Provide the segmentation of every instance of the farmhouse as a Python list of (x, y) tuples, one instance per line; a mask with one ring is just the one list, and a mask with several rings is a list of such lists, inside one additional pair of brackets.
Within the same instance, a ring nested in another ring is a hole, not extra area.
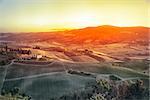
[(30, 55), (24, 54), (26, 55), (20, 55), (20, 59), (25, 60), (26, 60), (39, 59), (43, 57), (42, 55), (38, 55), (34, 54)]

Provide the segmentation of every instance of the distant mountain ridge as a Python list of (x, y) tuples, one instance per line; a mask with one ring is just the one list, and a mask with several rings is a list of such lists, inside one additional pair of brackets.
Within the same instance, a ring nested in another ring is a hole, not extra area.
[(53, 41), (63, 43), (79, 43), (77, 44), (86, 43), (91, 43), (89, 42), (96, 43), (103, 43), (101, 44), (110, 43), (126, 41), (140, 41), (138, 40), (148, 41), (149, 37), (149, 32), (150, 28), (146, 27), (120, 27), (108, 25), (102, 25), (104, 26), (90, 27), (86, 27), (86, 28), (70, 30), (57, 32), (37, 32), (36, 34), (34, 33), (29, 33), (15, 34), (9, 35), (6, 37), (0, 39), (6, 40), (19, 41), (24, 41), (28, 42), (28, 41), (32, 42), (36, 42), (36, 41), (40, 42), (45, 41)]

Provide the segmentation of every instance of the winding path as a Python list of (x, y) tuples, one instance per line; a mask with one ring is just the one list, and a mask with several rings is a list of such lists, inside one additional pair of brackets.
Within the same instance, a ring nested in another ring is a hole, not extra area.
[[(5, 81), (14, 81), (23, 79), (27, 79), (40, 77), (45, 76), (52, 75), (60, 73), (62, 73), (66, 72), (66, 74), (68, 69), (69, 71), (69, 68), (72, 68), (68, 66), (70, 65), (65, 65), (64, 62), (60, 61), (59, 61), (62, 65), (64, 69), (64, 71), (60, 72), (55, 72), (45, 73), (39, 74), (28, 76), (21, 77), (9, 79), (6, 79), (7, 71), (9, 67), (10, 66), (15, 63), (15, 59), (14, 61), (13, 59), (9, 65), (1, 66), (1, 67), (5, 68), (4, 73), (3, 71), (4, 74), (2, 78), (0, 80), (0, 94), (2, 89), (2, 88)], [(140, 77), (125, 78), (123, 78), (119, 76), (116, 77), (118, 77), (122, 80), (117, 82), (119, 82), (128, 80), (139, 79)], [(44, 66), (51, 65), (57, 62), (57, 61), (54, 60), (52, 63), (44, 65)], [(137, 72), (131, 69), (126, 68), (124, 68), (129, 70), (137, 73)], [(102, 74), (98, 74), (90, 73), (96, 76), (100, 75)], [(16, 63), (21, 65), (25, 65), (27, 64)], [(138, 72), (141, 74), (144, 74), (142, 73)], [(102, 77), (104, 75), (103, 73)], [(109, 74), (104, 74), (107, 75)], [(140, 78), (143, 79), (145, 78)]]
[[(5, 81), (14, 81), (26, 79), (35, 78), (45, 76), (57, 74), (61, 73), (61, 72), (52, 72), (50, 73), (46, 73), (35, 75), (28, 76), (15, 78), (9, 79), (5, 79)], [(65, 72), (62, 72), (62, 74), (63, 73)]]

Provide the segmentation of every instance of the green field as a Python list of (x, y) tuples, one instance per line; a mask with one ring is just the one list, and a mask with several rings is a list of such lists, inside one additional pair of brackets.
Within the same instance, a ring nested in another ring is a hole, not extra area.
[(63, 64), (59, 62), (56, 62), (51, 64), (45, 65), (38, 65), (22, 64), (17, 64), (17, 63), (12, 65), (8, 68), (7, 73), (6, 79), (16, 78), (21, 77), (33, 75), (46, 73), (55, 72), (61, 72), (66, 70), (70, 70), (70, 69), (82, 71), (95, 73), (102, 74), (114, 74), (118, 75), (122, 77), (147, 77), (148, 79), (148, 75), (141, 73), (139, 73), (129, 68), (113, 66), (111, 64), (107, 63), (67, 63), (63, 62)]
[(1, 87), (2, 89), (4, 78), (5, 80), (5, 73), (6, 75), (5, 71), (6, 73), (6, 67), (1, 67), (0, 65), (0, 93), (1, 91)]
[(125, 62), (119, 65), (121, 66), (133, 69), (134, 70), (142, 71), (150, 69), (149, 68), (149, 66), (150, 62), (146, 61), (142, 60), (144, 61), (140, 60), (142, 61), (138, 61), (134, 60), (136, 61), (131, 61)]
[[(5, 67), (2, 67), (0, 66), (0, 80), (3, 78), (5, 73), (4, 72), (5, 72)], [(1, 81), (0, 81), (1, 82)]]
[(14, 78), (27, 76), (39, 74), (46, 73), (55, 72), (59, 72), (64, 71), (64, 67), (59, 63), (55, 63), (50, 65), (37, 65), (23, 64), (17, 64), (17, 63), (12, 65), (8, 68), (7, 73), (6, 79), (9, 79)]
[[(22, 64), (15, 63), (10, 66), (9, 67), (7, 71), (6, 80), (4, 83), (3, 89), (8, 90), (9, 90), (15, 87), (19, 87), (20, 88), (22, 92), (26, 93), (26, 94), (31, 96), (33, 99), (38, 100), (48, 100), (51, 98), (56, 98), (62, 96), (62, 95), (72, 93), (79, 90), (83, 89), (88, 83), (92, 83), (95, 82), (95, 78), (87, 77), (86, 76), (72, 75), (66, 73), (65, 70), (73, 70), (86, 72), (98, 74), (112, 74), (117, 75), (123, 78), (132, 78), (136, 77), (140, 79), (143, 79), (144, 83), (144, 86), (148, 87), (149, 80), (149, 76), (145, 74), (138, 72), (132, 69), (123, 67), (113, 66), (109, 63), (78, 63), (60, 62), (56, 62), (51, 64), (45, 65), (40, 65), (42, 64), (37, 65), (27, 64), (22, 63)], [(44, 74), (44, 73), (54, 73), (54, 74), (48, 75), (44, 75), (35, 77), (31, 77), (29, 78), (28, 76)], [(13, 80), (8, 80), (15, 78), (20, 78), (22, 79)], [(23, 79), (20, 77), (28, 77)], [(4, 71), (1, 68), (2, 72)], [(58, 72), (56, 73), (53, 72)]]
[(120, 76), (124, 78), (135, 77), (140, 77), (149, 78), (149, 76), (145, 74), (137, 72), (136, 70), (131, 70), (133, 69), (123, 67), (113, 66), (111, 64), (107, 63), (97, 63), (93, 64), (89, 63), (90, 64), (86, 63), (80, 63), (76, 64), (69, 64), (67, 65), (71, 67), (67, 67), (70, 69), (83, 71), (95, 73), (102, 74), (115, 74)]
[(49, 100), (50, 98), (62, 96), (64, 94), (69, 94), (70, 92), (74, 92), (79, 90), (80, 89), (84, 88), (88, 83), (95, 82), (95, 79), (93, 78), (79, 76), (66, 74), (64, 73), (59, 73), (61, 74), (57, 74), (46, 76), (42, 76), (42, 77), (26, 79), (27, 80), (10, 81), (5, 82), (4, 85), (3, 89), (9, 90), (10, 89), (13, 87), (18, 87), (20, 88), (22, 92), (24, 92), (29, 95), (36, 100)]

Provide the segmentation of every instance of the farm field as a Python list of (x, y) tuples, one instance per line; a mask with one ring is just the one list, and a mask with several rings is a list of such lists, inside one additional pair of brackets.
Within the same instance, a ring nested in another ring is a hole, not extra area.
[(5, 73), (6, 75), (5, 71), (6, 73), (6, 69), (0, 66), (0, 93), (3, 86), (3, 83), (5, 79)]
[(7, 71), (6, 79), (21, 77), (33, 75), (45, 73), (55, 72), (59, 72), (64, 71), (64, 66), (62, 66), (62, 64), (57, 62), (57, 63), (54, 62), (49, 64), (43, 65), (28, 64), (15, 63), (10, 66)]
[(126, 77), (124, 78), (129, 77), (147, 77), (148, 79), (148, 75), (144, 74), (145, 73), (140, 73), (136, 71), (129, 68), (127, 68), (119, 66), (113, 66), (109, 63), (92, 63), (94, 64), (90, 63), (76, 63), (74, 64), (68, 63), (67, 66), (71, 66), (67, 68), (69, 69), (78, 70), (88, 72), (102, 74), (114, 74), (118, 75), (122, 77)]
[[(3, 84), (2, 90), (9, 90), (14, 87), (19, 87), (21, 91), (26, 93), (26, 94), (31, 96), (34, 100), (47, 100), (51, 98), (58, 98), (62, 96), (63, 95), (67, 95), (70, 93), (81, 90), (86, 87), (86, 85), (96, 82), (94, 78), (86, 76), (74, 75), (72, 75), (65, 72), (68, 70), (72, 70), (86, 72), (91, 73), (97, 75), (103, 74), (106, 75), (112, 74), (117, 75), (122, 78), (126, 80), (133, 80), (139, 79), (143, 80), (145, 88), (146, 87), (148, 87), (149, 76), (143, 73), (137, 72), (134, 70), (129, 68), (118, 66), (114, 66), (110, 63), (97, 63), (77, 62), (65, 62), (53, 60), (54, 61), (47, 62), (27, 61), (23, 61), (15, 62), (9, 66), (7, 72), (5, 80)], [(1, 69), (1, 72), (4, 72), (4, 69)]]
[[(30, 64), (24, 64), (24, 61), (21, 65), (21, 63), (15, 63), (10, 66), (9, 67), (7, 71), (6, 79), (9, 79), (14, 78), (27, 76), (39, 74), (55, 72), (60, 72), (72, 69), (72, 70), (76, 70), (94, 73), (101, 74), (114, 74), (118, 75), (122, 77), (147, 77), (149, 76), (143, 73), (137, 72), (129, 68), (118, 66), (113, 66), (109, 63), (84, 63), (79, 62), (81, 63), (74, 62), (76, 63), (66, 62), (58, 61), (54, 61), (49, 64), (42, 65)], [(31, 63), (30, 61), (29, 63)]]
[[(95, 82), (95, 79), (93, 78), (85, 77), (74, 75), (67, 74), (64, 72), (59, 72), (61, 73), (53, 74), (54, 75), (41, 76), (36, 78), (22, 79), (14, 81), (5, 81), (3, 88), (4, 89), (8, 90), (12, 88), (13, 87), (18, 87), (22, 90), (21, 91), (26, 93), (27, 94), (32, 96), (34, 100), (49, 100), (51, 98), (56, 98), (61, 96), (65, 94), (69, 94), (69, 93), (77, 91), (85, 87), (88, 83)], [(44, 92), (44, 96), (43, 94)]]
[[(121, 64), (120, 65), (120, 66), (128, 68), (139, 71), (140, 72), (146, 72), (144, 73), (148, 72), (149, 68), (150, 62), (149, 61), (139, 60), (135, 60), (133, 61), (128, 61)], [(146, 73), (148, 74), (150, 73)]]

